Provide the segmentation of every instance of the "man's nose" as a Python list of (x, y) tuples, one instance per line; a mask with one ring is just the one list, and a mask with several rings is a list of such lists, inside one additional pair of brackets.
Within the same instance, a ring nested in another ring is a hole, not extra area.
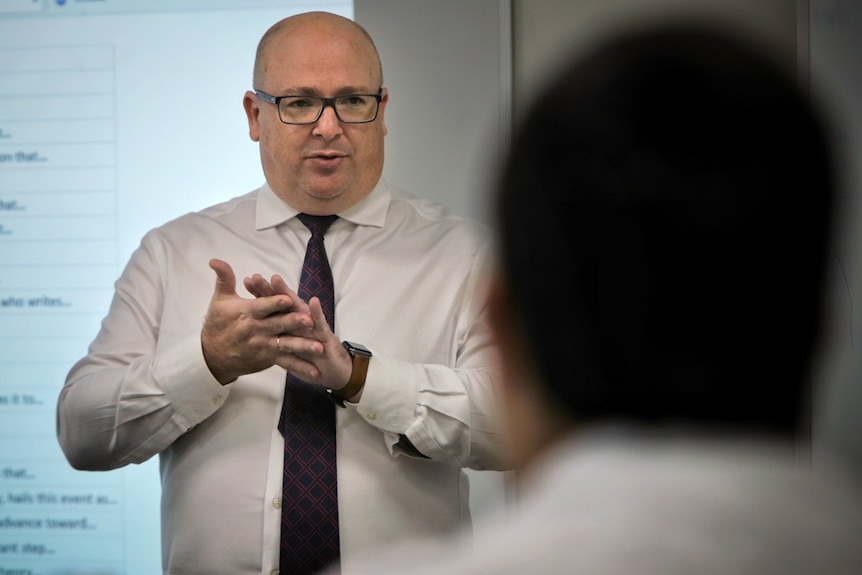
[(322, 136), (328, 139), (334, 137), (342, 132), (341, 123), (337, 116), (333, 103), (326, 103), (318, 120), (315, 124), (314, 133)]

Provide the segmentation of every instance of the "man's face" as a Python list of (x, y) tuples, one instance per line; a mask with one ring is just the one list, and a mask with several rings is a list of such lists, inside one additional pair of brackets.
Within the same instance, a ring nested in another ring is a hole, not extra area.
[[(386, 129), (383, 116), (389, 93), (384, 89), (377, 120), (364, 124), (346, 124), (339, 121), (331, 107), (326, 107), (318, 122), (308, 125), (290, 125), (280, 122), (276, 105), (260, 99), (249, 91), (244, 100), (252, 140), (259, 141), (263, 169), (268, 182), (276, 194), (284, 201), (302, 212), (321, 215), (339, 212), (357, 203), (369, 194), (380, 178), (384, 156), (383, 145)], [(376, 94), (380, 87), (379, 67), (373, 49), (356, 30), (325, 23), (310, 23), (274, 38), (267, 48), (261, 84), (255, 88), (273, 96), (304, 95), (331, 97), (357, 93)]]

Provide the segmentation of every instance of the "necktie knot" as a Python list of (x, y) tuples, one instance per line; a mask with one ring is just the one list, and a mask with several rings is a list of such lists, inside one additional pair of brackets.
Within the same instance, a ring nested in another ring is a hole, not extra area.
[(311, 232), (313, 236), (321, 236), (326, 233), (326, 232), (331, 225), (339, 216), (335, 215), (317, 216), (303, 213), (299, 213), (297, 217)]

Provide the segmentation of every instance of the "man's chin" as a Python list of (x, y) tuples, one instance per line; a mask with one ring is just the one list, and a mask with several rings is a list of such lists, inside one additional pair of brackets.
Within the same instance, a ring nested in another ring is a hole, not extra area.
[(314, 215), (327, 215), (339, 212), (351, 206), (349, 187), (330, 185), (313, 185), (304, 187), (298, 189), (294, 197), (295, 201), (288, 201), (292, 206), (301, 211)]
[(325, 203), (336, 202), (346, 194), (346, 189), (341, 187), (320, 187), (316, 188), (311, 188), (306, 192), (308, 197), (316, 201)]

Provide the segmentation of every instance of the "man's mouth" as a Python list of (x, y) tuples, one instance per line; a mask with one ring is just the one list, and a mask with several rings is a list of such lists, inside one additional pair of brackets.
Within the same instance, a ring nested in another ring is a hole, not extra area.
[(343, 157), (347, 155), (342, 152), (334, 151), (322, 151), (309, 154), (310, 159), (316, 159), (320, 158), (325, 159), (330, 159)]
[(319, 169), (328, 170), (333, 170), (337, 168), (345, 157), (345, 154), (333, 153), (317, 153), (308, 157), (308, 160), (311, 164)]

